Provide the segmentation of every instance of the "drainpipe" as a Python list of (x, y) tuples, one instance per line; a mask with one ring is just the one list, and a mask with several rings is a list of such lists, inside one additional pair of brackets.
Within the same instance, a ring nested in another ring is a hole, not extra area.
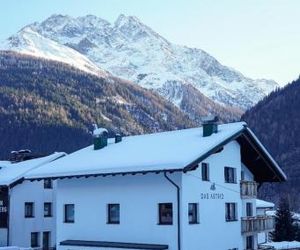
[(181, 250), (181, 239), (180, 220), (181, 222), (180, 215), (180, 187), (172, 180), (167, 176), (167, 172), (164, 172), (164, 176), (177, 190), (177, 236), (178, 250)]
[(7, 246), (9, 246), (10, 242), (9, 243), (10, 239), (10, 211), (11, 213), (10, 208), (10, 191), (11, 193), (10, 189), (11, 190), (9, 186), (7, 188), (7, 197), (8, 195), (7, 200), (8, 198), (7, 203)]

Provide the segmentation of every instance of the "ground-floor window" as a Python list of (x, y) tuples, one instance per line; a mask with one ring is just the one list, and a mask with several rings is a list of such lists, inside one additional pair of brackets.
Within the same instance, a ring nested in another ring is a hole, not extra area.
[(64, 207), (64, 222), (67, 223), (74, 223), (75, 219), (75, 209), (74, 204), (65, 204)]
[(188, 206), (188, 216), (189, 224), (195, 224), (199, 223), (198, 208), (198, 203), (189, 203)]
[(43, 250), (48, 250), (50, 247), (50, 232), (46, 231), (47, 232), (43, 232)]
[(249, 249), (254, 249), (254, 237), (252, 236), (247, 236), (246, 239), (246, 249), (249, 250), (247, 249), (251, 250)]
[(236, 221), (237, 219), (237, 203), (225, 203), (225, 217), (226, 221)]
[(37, 232), (32, 232), (31, 235), (31, 247), (39, 247), (39, 233)]
[(173, 223), (173, 204), (171, 203), (160, 203), (159, 206), (159, 224), (162, 225), (172, 225)]
[(107, 209), (107, 223), (110, 224), (120, 224), (120, 204), (108, 204)]

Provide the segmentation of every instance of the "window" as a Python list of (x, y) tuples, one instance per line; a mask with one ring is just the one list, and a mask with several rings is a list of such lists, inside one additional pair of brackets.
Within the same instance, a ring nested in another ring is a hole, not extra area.
[(67, 223), (74, 223), (75, 219), (75, 213), (74, 204), (65, 204), (64, 207), (64, 222)]
[(246, 239), (246, 248), (247, 250), (250, 249), (248, 250), (252, 249), (250, 250), (254, 249), (254, 243), (253, 236), (247, 236)]
[(247, 202), (246, 205), (246, 216), (253, 216), (253, 206), (251, 202)]
[(43, 232), (43, 250), (47, 250), (50, 249), (50, 232)]
[(31, 235), (31, 247), (39, 247), (39, 233), (37, 232), (32, 232)]
[(47, 202), (45, 203), (44, 204), (44, 217), (51, 217), (52, 215), (52, 203), (48, 202)]
[(108, 209), (107, 216), (107, 223), (110, 224), (120, 224), (120, 204), (108, 204), (107, 211)]
[(228, 183), (236, 183), (236, 169), (231, 167), (226, 167), (224, 168), (224, 172), (225, 182)]
[(162, 225), (172, 225), (173, 223), (173, 207), (172, 203), (160, 203), (159, 206), (159, 224)]
[(33, 218), (34, 216), (34, 203), (32, 202), (25, 202), (25, 218)]
[(207, 163), (202, 163), (201, 167), (202, 175), (202, 180), (205, 181), (209, 181), (209, 164)]
[(189, 224), (197, 224), (198, 222), (198, 204), (196, 203), (189, 203), (188, 206), (188, 214)]
[(237, 219), (237, 204), (235, 203), (225, 203), (225, 215), (226, 221), (236, 221)]
[(45, 179), (44, 182), (44, 189), (52, 189), (53, 188), (52, 181), (51, 179)]

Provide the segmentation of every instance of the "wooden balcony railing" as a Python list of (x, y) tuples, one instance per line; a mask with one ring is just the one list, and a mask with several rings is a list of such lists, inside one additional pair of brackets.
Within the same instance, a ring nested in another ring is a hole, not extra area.
[(242, 228), (242, 233), (257, 233), (267, 231), (272, 231), (274, 228), (274, 217), (270, 216), (257, 216), (255, 217), (243, 217), (241, 218)]
[(242, 199), (249, 198), (256, 198), (257, 194), (257, 183), (253, 181), (241, 181), (240, 183), (240, 187), (241, 197)]

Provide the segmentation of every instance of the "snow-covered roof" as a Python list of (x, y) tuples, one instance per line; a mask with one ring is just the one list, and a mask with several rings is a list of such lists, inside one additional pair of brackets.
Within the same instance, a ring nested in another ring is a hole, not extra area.
[(256, 207), (259, 208), (274, 208), (275, 206), (275, 204), (274, 203), (265, 201), (260, 199), (256, 199)]
[[(160, 171), (176, 171), (189, 170), (211, 154), (219, 150), (221, 146), (240, 135), (247, 129), (246, 123), (242, 122), (233, 123), (218, 125), (218, 132), (206, 137), (202, 135), (202, 127), (150, 134), (124, 137), (122, 141), (114, 144), (114, 140), (109, 140), (108, 146), (98, 150), (94, 150), (92, 146), (84, 148), (45, 166), (41, 168), (30, 171), (26, 176), (27, 179), (56, 178), (60, 177), (75, 176), (128, 173)], [(286, 176), (277, 177), (282, 180)]]
[(24, 161), (15, 163), (12, 163), (8, 161), (0, 161), (0, 185), (9, 185), (23, 178), (25, 174), (34, 169), (36, 169), (59, 158), (66, 155), (66, 154), (61, 152), (57, 152), (45, 157), (42, 157)]

